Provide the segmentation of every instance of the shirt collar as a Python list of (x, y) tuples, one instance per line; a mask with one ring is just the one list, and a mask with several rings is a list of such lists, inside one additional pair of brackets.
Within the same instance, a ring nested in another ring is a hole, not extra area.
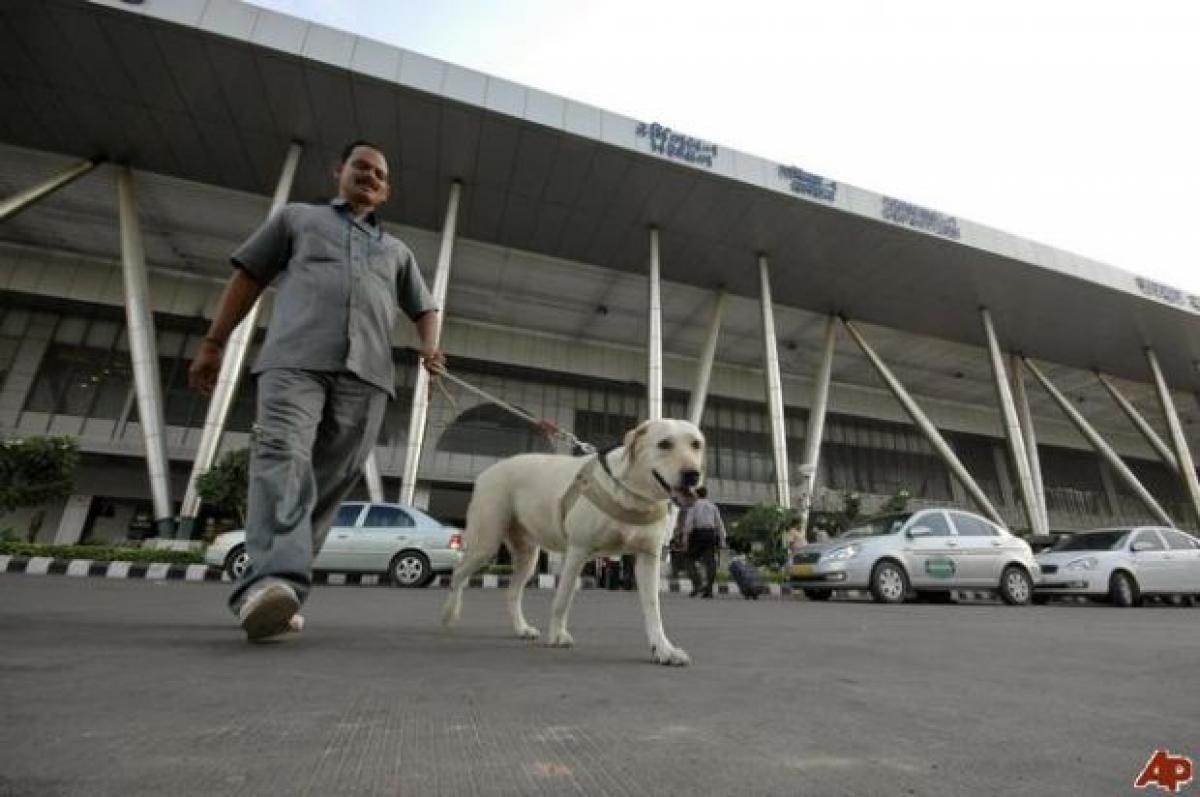
[(349, 202), (340, 196), (331, 200), (330, 205), (336, 210), (345, 214), (350, 220), (368, 228), (373, 233), (377, 236), (382, 233), (376, 213), (372, 211), (365, 215), (361, 220), (357, 219), (352, 215)]

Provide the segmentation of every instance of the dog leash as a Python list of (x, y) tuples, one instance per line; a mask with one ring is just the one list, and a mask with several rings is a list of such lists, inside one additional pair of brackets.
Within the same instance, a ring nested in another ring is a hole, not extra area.
[[(453, 374), (443, 367), (436, 375), (444, 377), (450, 381), (522, 419), (549, 435), (560, 439), (588, 455), (595, 454), (597, 450), (595, 446), (580, 439), (572, 433), (559, 427), (556, 423), (547, 419), (539, 418), (524, 410), (507, 402)], [(439, 387), (450, 403), (454, 404), (453, 400), (439, 382)]]

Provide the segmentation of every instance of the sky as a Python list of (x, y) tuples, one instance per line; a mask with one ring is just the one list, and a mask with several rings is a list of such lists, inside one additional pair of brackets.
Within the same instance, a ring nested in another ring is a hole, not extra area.
[(628, 0), (249, 0), (257, 5), (335, 27), (642, 120), (659, 122), (684, 133), (1052, 245), (1200, 295), (1200, 98), (1200, 3), (1193, 0), (740, 0), (656, 3)]

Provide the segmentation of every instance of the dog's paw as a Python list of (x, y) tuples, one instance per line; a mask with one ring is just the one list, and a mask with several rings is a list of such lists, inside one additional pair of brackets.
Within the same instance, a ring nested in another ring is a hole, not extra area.
[(683, 649), (668, 644), (652, 646), (651, 651), (652, 659), (658, 664), (669, 666), (685, 666), (691, 663), (690, 657)]
[(539, 630), (535, 627), (527, 625), (517, 632), (517, 636), (522, 639), (531, 640), (538, 640), (541, 635)]
[(569, 648), (574, 646), (574, 639), (565, 629), (554, 633), (553, 632), (545, 644), (550, 647)]

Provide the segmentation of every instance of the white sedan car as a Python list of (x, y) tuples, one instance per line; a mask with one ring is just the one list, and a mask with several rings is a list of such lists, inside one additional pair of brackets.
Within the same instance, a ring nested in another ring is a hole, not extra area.
[[(397, 587), (419, 587), (428, 585), (438, 573), (449, 573), (462, 557), (462, 530), (443, 524), (417, 509), (403, 504), (350, 502), (341, 505), (321, 551), (314, 560), (313, 569), (325, 571), (379, 573), (386, 574)], [(206, 551), (205, 559), (208, 564), (223, 568), (235, 580), (242, 577), (250, 563), (245, 546), (245, 531), (239, 530), (218, 535)]]
[(868, 589), (877, 602), (900, 603), (912, 596), (933, 600), (945, 599), (956, 589), (996, 590), (1007, 604), (1022, 605), (1030, 603), (1039, 571), (1028, 543), (977, 514), (955, 509), (925, 509), (920, 511), (883, 515), (867, 519), (831, 541), (803, 546), (791, 556), (790, 579), (810, 600), (827, 600), (834, 590)]
[(1051, 548), (1037, 555), (1044, 579), (1036, 586), (1039, 603), (1052, 595), (1068, 594), (1107, 597), (1115, 606), (1136, 606), (1145, 595), (1179, 595), (1189, 599), (1200, 595), (1200, 540), (1176, 529), (1153, 527), (1127, 527), (1079, 532), (1063, 538)]

